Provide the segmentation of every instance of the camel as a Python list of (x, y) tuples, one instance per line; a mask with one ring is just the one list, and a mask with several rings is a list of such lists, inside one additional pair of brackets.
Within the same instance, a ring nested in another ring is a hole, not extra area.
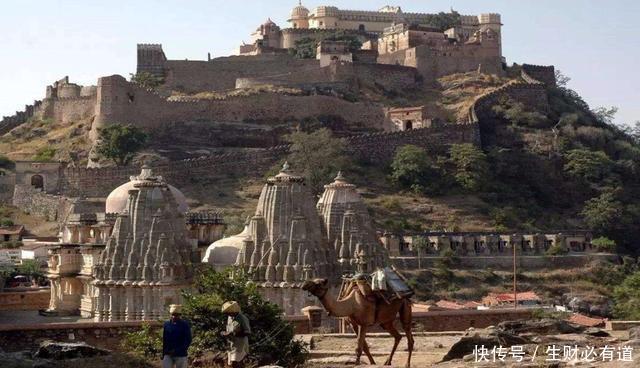
[(405, 367), (410, 368), (414, 341), (412, 333), (412, 319), (411, 302), (407, 299), (395, 299), (388, 304), (384, 302), (378, 303), (365, 297), (357, 288), (352, 288), (343, 299), (337, 299), (330, 295), (327, 279), (316, 279), (306, 281), (301, 288), (317, 297), (328, 312), (330, 316), (341, 317), (347, 317), (349, 323), (357, 333), (356, 365), (360, 364), (362, 352), (366, 354), (371, 364), (375, 364), (366, 341), (366, 332), (369, 327), (378, 324), (394, 338), (394, 345), (384, 365), (390, 365), (397, 347), (402, 337), (394, 325), (394, 323), (399, 313), (399, 318), (406, 335), (408, 344), (408, 358)]

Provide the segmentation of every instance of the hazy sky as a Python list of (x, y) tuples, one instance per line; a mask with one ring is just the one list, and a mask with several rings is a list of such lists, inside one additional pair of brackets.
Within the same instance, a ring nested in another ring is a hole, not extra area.
[[(249, 41), (249, 34), (268, 17), (283, 27), (295, 0), (243, 1), (191, 0), (135, 0), (121, 1), (21, 0), (4, 2), (0, 15), (0, 115), (9, 115), (26, 104), (44, 97), (45, 86), (66, 75), (74, 82), (81, 84), (95, 84), (98, 77), (113, 74), (127, 76), (136, 69), (136, 43), (162, 43), (168, 59), (206, 59), (208, 51), (214, 56), (230, 55), (242, 40)], [(501, 12), (503, 25), (503, 52), (509, 63), (553, 64), (571, 78), (570, 87), (578, 91), (592, 107), (615, 105), (620, 107), (617, 122), (632, 122), (640, 118), (640, 0), (486, 0), (406, 0), (402, 1), (376, 0), (359, 1), (339, 0), (317, 1), (302, 1), (309, 8), (321, 5), (334, 5), (341, 8), (374, 10), (386, 5), (400, 5), (405, 12), (431, 12), (448, 11), (451, 7), (463, 14), (477, 14), (483, 12)]]

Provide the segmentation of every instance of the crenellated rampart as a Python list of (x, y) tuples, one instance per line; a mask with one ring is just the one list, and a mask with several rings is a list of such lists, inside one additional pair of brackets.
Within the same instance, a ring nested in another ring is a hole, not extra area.
[(522, 64), (522, 70), (521, 75), (524, 80), (529, 83), (542, 83), (548, 87), (556, 87), (556, 81), (555, 70), (554, 66), (545, 66), (526, 64)]
[[(265, 149), (228, 153), (172, 162), (153, 167), (155, 171), (177, 187), (184, 187), (197, 182), (211, 182), (231, 176), (261, 175), (270, 168), (279, 160), (283, 159), (289, 151), (289, 145), (280, 145)], [(395, 132), (386, 132), (358, 135), (343, 138), (347, 151), (354, 156), (376, 162), (385, 162), (391, 159), (397, 148), (403, 145), (412, 144), (423, 147), (431, 152), (443, 152), (452, 143), (467, 143), (480, 144), (480, 137), (477, 124), (453, 124), (437, 127)], [(66, 168), (63, 173), (61, 186), (64, 195), (73, 197), (78, 196), (98, 197), (105, 196), (117, 186), (128, 181), (130, 176), (138, 174), (139, 169), (134, 167), (124, 168)]]
[(524, 104), (527, 108), (542, 111), (549, 111), (549, 103), (546, 88), (544, 83), (534, 78), (523, 70), (521, 80), (512, 80), (493, 90), (477, 97), (472, 105), (469, 109), (469, 122), (479, 122), (481, 114), (485, 113), (487, 109), (499, 102), (502, 97), (506, 96)]
[(19, 111), (15, 114), (11, 116), (5, 116), (0, 122), (0, 136), (6, 134), (11, 130), (24, 123), (37, 114), (41, 106), (42, 102), (41, 100), (37, 100), (31, 105), (26, 105), (24, 111)]
[(290, 95), (278, 93), (262, 93), (239, 96), (229, 96), (223, 99), (199, 99), (188, 97), (167, 99), (152, 91), (147, 90), (128, 82), (122, 76), (113, 76), (100, 78), (98, 92), (98, 104), (96, 108), (96, 127), (113, 122), (134, 124), (147, 129), (155, 129), (164, 127), (169, 123), (200, 121), (220, 122), (277, 121), (297, 120), (325, 115), (329, 112), (341, 117), (347, 124), (375, 129), (383, 129), (385, 119), (384, 112), (381, 106), (369, 103), (351, 102), (332, 96), (318, 95)]
[(416, 87), (419, 83), (419, 74), (415, 68), (396, 65), (365, 63), (334, 63), (323, 68), (318, 65), (308, 68), (295, 70), (285, 73), (261, 77), (247, 78), (237, 78), (236, 83), (236, 88), (244, 88), (266, 84), (296, 87), (306, 90), (325, 86), (332, 87), (342, 90), (357, 90), (362, 87), (377, 88), (383, 88), (387, 90), (404, 90)]

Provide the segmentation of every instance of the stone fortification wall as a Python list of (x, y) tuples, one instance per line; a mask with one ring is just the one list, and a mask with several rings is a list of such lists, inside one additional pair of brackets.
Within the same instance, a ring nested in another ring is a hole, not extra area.
[(165, 62), (165, 88), (185, 92), (216, 91), (233, 89), (237, 78), (257, 77), (287, 73), (292, 70), (303, 69), (317, 66), (317, 60), (295, 58), (287, 54), (261, 54), (252, 56), (232, 56), (216, 58), (209, 61), (169, 60)]
[(385, 64), (397, 64), (416, 68), (423, 77), (425, 81), (432, 82), (440, 77), (451, 74), (479, 70), (483, 73), (501, 75), (504, 73), (502, 67), (502, 61), (497, 45), (494, 47), (488, 47), (485, 45), (453, 45), (436, 49), (426, 45), (421, 45), (387, 54), (382, 54), (378, 56), (378, 62)]
[(555, 69), (554, 66), (542, 66), (538, 65), (522, 64), (522, 75), (523, 79), (529, 83), (535, 83), (536, 81), (544, 83), (548, 87), (555, 87), (556, 85)]
[(13, 201), (13, 205), (21, 209), (23, 212), (43, 217), (50, 221), (58, 221), (64, 214), (71, 205), (71, 200), (67, 197), (49, 194), (41, 190), (28, 185), (18, 184), (14, 186)]
[(0, 122), (0, 136), (5, 134), (16, 127), (24, 123), (38, 113), (41, 107), (42, 101), (37, 100), (31, 105), (26, 105), (24, 111), (19, 111), (15, 114), (11, 116), (4, 116)]
[(88, 119), (95, 115), (96, 99), (95, 95), (82, 96), (78, 95), (73, 97), (61, 97), (53, 99), (45, 99), (43, 104), (45, 108), (43, 111), (42, 118), (47, 118), (52, 119), (58, 122), (66, 123), (71, 122), (77, 122), (84, 119)]
[[(195, 159), (175, 161), (160, 165), (154, 166), (154, 172), (160, 175), (173, 185), (180, 188), (192, 184), (196, 180), (203, 182), (213, 182), (223, 177), (237, 175), (261, 175), (288, 152), (288, 145), (252, 151), (228, 153)], [(122, 168), (67, 168), (64, 172), (64, 176), (62, 185), (64, 196), (75, 196), (84, 195), (90, 197), (104, 197), (114, 188), (128, 181), (130, 176), (139, 174), (140, 169), (136, 167), (126, 167)]]
[(448, 124), (441, 126), (393, 132), (386, 132), (376, 133), (354, 136), (346, 138), (346, 145), (348, 150), (357, 157), (370, 160), (376, 162), (385, 162), (391, 159), (399, 147), (409, 144), (416, 145), (424, 148), (430, 152), (439, 153), (443, 153), (451, 144), (470, 143), (480, 146), (480, 137), (478, 125), (474, 123), (469, 124)]
[(396, 65), (361, 63), (335, 63), (328, 66), (295, 70), (287, 73), (253, 78), (239, 78), (236, 82), (236, 88), (245, 88), (253, 86), (267, 84), (296, 87), (306, 89), (320, 88), (329, 86), (343, 90), (351, 89), (356, 90), (360, 87), (366, 86), (371, 87), (381, 87), (387, 90), (403, 90), (415, 87), (420, 79), (415, 68)]
[[(195, 159), (176, 161), (154, 167), (154, 171), (165, 178), (175, 186), (182, 187), (192, 184), (194, 180), (213, 182), (229, 175), (261, 175), (287, 154), (289, 148), (286, 144), (269, 148), (243, 152), (228, 153)], [(407, 144), (414, 144), (425, 148), (433, 152), (441, 152), (453, 143), (469, 143), (480, 144), (477, 124), (452, 124), (439, 127), (418, 129), (406, 131), (365, 134), (344, 138), (347, 149), (353, 155), (374, 161), (389, 161), (398, 147)], [(127, 181), (130, 176), (139, 173), (139, 168), (128, 167), (126, 168), (66, 168), (61, 179), (62, 192), (67, 196), (79, 196), (98, 197), (105, 196), (115, 187)]]
[(549, 111), (549, 104), (547, 92), (543, 83), (536, 81), (530, 83), (518, 80), (513, 80), (498, 88), (476, 98), (469, 110), (469, 120), (477, 122), (489, 114), (492, 106), (499, 102), (500, 99), (506, 96), (524, 104), (526, 108), (542, 111)]
[(383, 110), (381, 106), (363, 103), (353, 103), (331, 96), (318, 95), (304, 96), (288, 95), (276, 93), (263, 93), (245, 96), (237, 96), (220, 99), (173, 98), (168, 100), (155, 93), (128, 82), (121, 75), (99, 78), (98, 99), (95, 122), (93, 131), (107, 123), (117, 122), (135, 124), (150, 130), (160, 128), (169, 123), (192, 121), (207, 121), (230, 122), (296, 120), (323, 115), (330, 111), (343, 118), (345, 122), (355, 126), (365, 126), (371, 129), (383, 129), (385, 119)]

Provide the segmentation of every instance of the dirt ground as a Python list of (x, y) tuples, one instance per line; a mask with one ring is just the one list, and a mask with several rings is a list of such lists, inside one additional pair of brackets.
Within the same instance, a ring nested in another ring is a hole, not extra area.
[[(356, 342), (355, 337), (319, 336), (314, 336), (310, 359), (308, 367), (317, 368), (328, 368), (353, 366), (355, 359), (355, 352)], [(451, 333), (435, 333), (415, 336), (415, 342), (412, 360), (412, 367), (427, 367), (439, 362), (453, 344), (458, 341), (463, 333), (453, 332)], [(393, 345), (393, 338), (379, 335), (366, 337), (376, 364), (384, 363)], [(404, 367), (407, 357), (407, 342), (404, 337), (400, 342), (392, 363), (394, 367)], [(363, 356), (362, 363), (369, 364), (368, 359)]]

